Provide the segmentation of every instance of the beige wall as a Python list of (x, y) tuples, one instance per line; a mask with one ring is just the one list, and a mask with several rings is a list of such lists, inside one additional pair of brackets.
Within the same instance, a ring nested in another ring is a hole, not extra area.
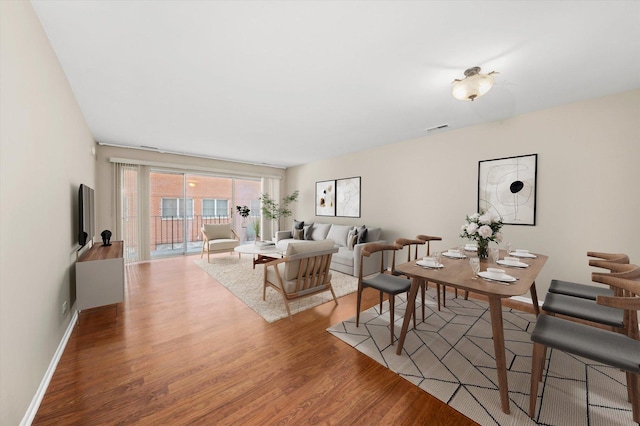
[[(423, 233), (442, 236), (444, 241), (433, 246), (444, 249), (462, 241), (458, 236), (465, 216), (476, 210), (478, 160), (538, 153), (537, 226), (504, 226), (505, 238), (516, 246), (549, 255), (549, 260), (538, 280), (539, 296), (543, 297), (552, 278), (589, 282), (591, 269), (587, 266), (586, 252), (590, 250), (628, 253), (633, 262), (640, 263), (640, 229), (637, 225), (640, 204), (640, 89), (615, 95), (531, 113), (503, 121), (446, 132), (289, 169), (287, 175), (287, 193), (298, 188), (301, 192), (294, 217), (299, 220), (382, 226), (385, 239), (392, 240), (400, 236), (411, 237)], [(315, 217), (314, 212), (314, 189), (316, 181), (353, 176), (362, 176), (362, 217), (358, 219)]]
[(0, 425), (15, 425), (21, 421), (45, 374), (71, 319), (71, 308), (63, 316), (61, 309), (63, 301), (72, 302), (75, 296), (75, 280), (74, 267), (77, 245), (77, 191), (81, 182), (95, 188), (95, 159), (91, 151), (95, 144), (64, 74), (34, 11), (29, 2), (1, 1), (0, 6), (0, 224)]

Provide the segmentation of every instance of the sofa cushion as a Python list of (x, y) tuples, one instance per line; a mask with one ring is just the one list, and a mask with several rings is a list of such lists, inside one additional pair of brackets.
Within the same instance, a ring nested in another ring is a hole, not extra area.
[(357, 243), (363, 243), (367, 241), (367, 239), (366, 241), (368, 231), (366, 227), (363, 225), (357, 228), (358, 239)]
[(312, 229), (311, 234), (311, 239), (316, 241), (323, 240), (327, 238), (327, 235), (331, 227), (331, 224), (329, 224), (315, 223), (311, 229)]
[[(334, 247), (334, 240), (322, 240), (324, 241), (310, 242), (293, 242), (288, 245), (285, 254), (287, 256), (304, 253), (327, 250)], [(291, 280), (296, 278), (298, 273), (299, 264), (300, 260), (296, 261), (285, 262), (285, 266), (283, 280)]]
[(233, 251), (234, 248), (240, 245), (240, 241), (235, 239), (230, 239), (217, 239), (208, 241), (208, 246), (209, 250), (214, 251), (224, 251), (226, 250)]
[(346, 247), (339, 247), (338, 252), (333, 255), (332, 259), (332, 263), (337, 263), (343, 265), (349, 266), (353, 269), (354, 261), (354, 257), (353, 252)]
[(296, 240), (304, 240), (304, 229), (295, 229), (294, 227), (293, 232), (293, 238)]
[(333, 224), (327, 235), (326, 239), (331, 239), (335, 241), (335, 244), (341, 247), (347, 247), (347, 238), (348, 234), (354, 227), (347, 225), (339, 225)]
[(368, 228), (367, 230), (367, 234), (365, 242), (375, 242), (380, 240), (381, 238), (381, 228)]

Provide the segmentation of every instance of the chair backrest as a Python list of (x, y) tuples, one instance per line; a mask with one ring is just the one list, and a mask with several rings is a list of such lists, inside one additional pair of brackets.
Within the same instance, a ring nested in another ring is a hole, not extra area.
[(408, 246), (407, 257), (407, 262), (411, 261), (411, 256), (412, 246), (415, 246), (414, 255), (414, 260), (417, 260), (418, 256), (418, 245), (424, 245), (426, 241), (421, 240), (417, 239), (397, 238), (393, 243), (401, 247)]
[(619, 253), (621, 254), (598, 252), (593, 252), (589, 251), (586, 256), (590, 257), (597, 258), (589, 260), (589, 265), (592, 266), (600, 267), (601, 262), (619, 263), (624, 264), (629, 264), (629, 259), (628, 255)]
[(420, 240), (425, 242), (427, 246), (427, 250), (426, 253), (428, 257), (430, 254), (430, 242), (433, 241), (441, 241), (442, 237), (426, 235), (416, 235), (416, 239)]
[(224, 224), (203, 224), (202, 230), (209, 240), (222, 239), (227, 239), (231, 238), (231, 223), (226, 223)]
[[(299, 277), (301, 268), (304, 271), (303, 274), (313, 274), (313, 270), (307, 270), (310, 257), (317, 257), (315, 253), (330, 251), (330, 254), (338, 251), (334, 246), (333, 240), (320, 240), (322, 241), (304, 242), (293, 242), (288, 244), (285, 255), (289, 260), (285, 262), (284, 274), (283, 279), (288, 281)], [(323, 260), (331, 261), (331, 255)], [(323, 265), (317, 264), (318, 269)], [(318, 259), (313, 260), (315, 263)], [(326, 269), (328, 270), (328, 265)]]
[(372, 254), (378, 252), (382, 252), (380, 267), (380, 273), (385, 273), (385, 267), (384, 262), (385, 258), (384, 253), (386, 251), (392, 251), (392, 256), (391, 271), (395, 270), (395, 252), (403, 247), (395, 244), (367, 243), (362, 247), (361, 252), (360, 266), (359, 275), (359, 279), (362, 279), (363, 271), (363, 255), (368, 257)]

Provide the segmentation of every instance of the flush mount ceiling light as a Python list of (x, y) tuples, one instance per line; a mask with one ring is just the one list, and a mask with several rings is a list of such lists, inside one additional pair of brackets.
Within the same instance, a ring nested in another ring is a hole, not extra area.
[(480, 74), (481, 68), (479, 67), (473, 67), (468, 69), (464, 72), (465, 78), (461, 80), (456, 78), (453, 82), (452, 94), (456, 99), (463, 100), (468, 100), (473, 101), (477, 98), (487, 93), (492, 87), (494, 83), (494, 79), (493, 74), (497, 74), (497, 72), (493, 71), (487, 74)]

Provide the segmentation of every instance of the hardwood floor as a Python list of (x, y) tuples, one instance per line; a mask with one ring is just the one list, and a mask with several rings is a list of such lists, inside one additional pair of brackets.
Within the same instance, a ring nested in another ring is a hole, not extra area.
[[(327, 327), (355, 315), (355, 293), (341, 298), (337, 307), (332, 302), (295, 315), (293, 323), (286, 319), (269, 324), (193, 263), (193, 255), (128, 266), (125, 303), (82, 312), (33, 423), (39, 425), (161, 424), (166, 425), (195, 424), (260, 424), (383, 424), (474, 425), (474, 422), (326, 332)], [(377, 293), (364, 294), (366, 308), (376, 303)], [(256, 283), (256, 291), (261, 291), (260, 283)]]

